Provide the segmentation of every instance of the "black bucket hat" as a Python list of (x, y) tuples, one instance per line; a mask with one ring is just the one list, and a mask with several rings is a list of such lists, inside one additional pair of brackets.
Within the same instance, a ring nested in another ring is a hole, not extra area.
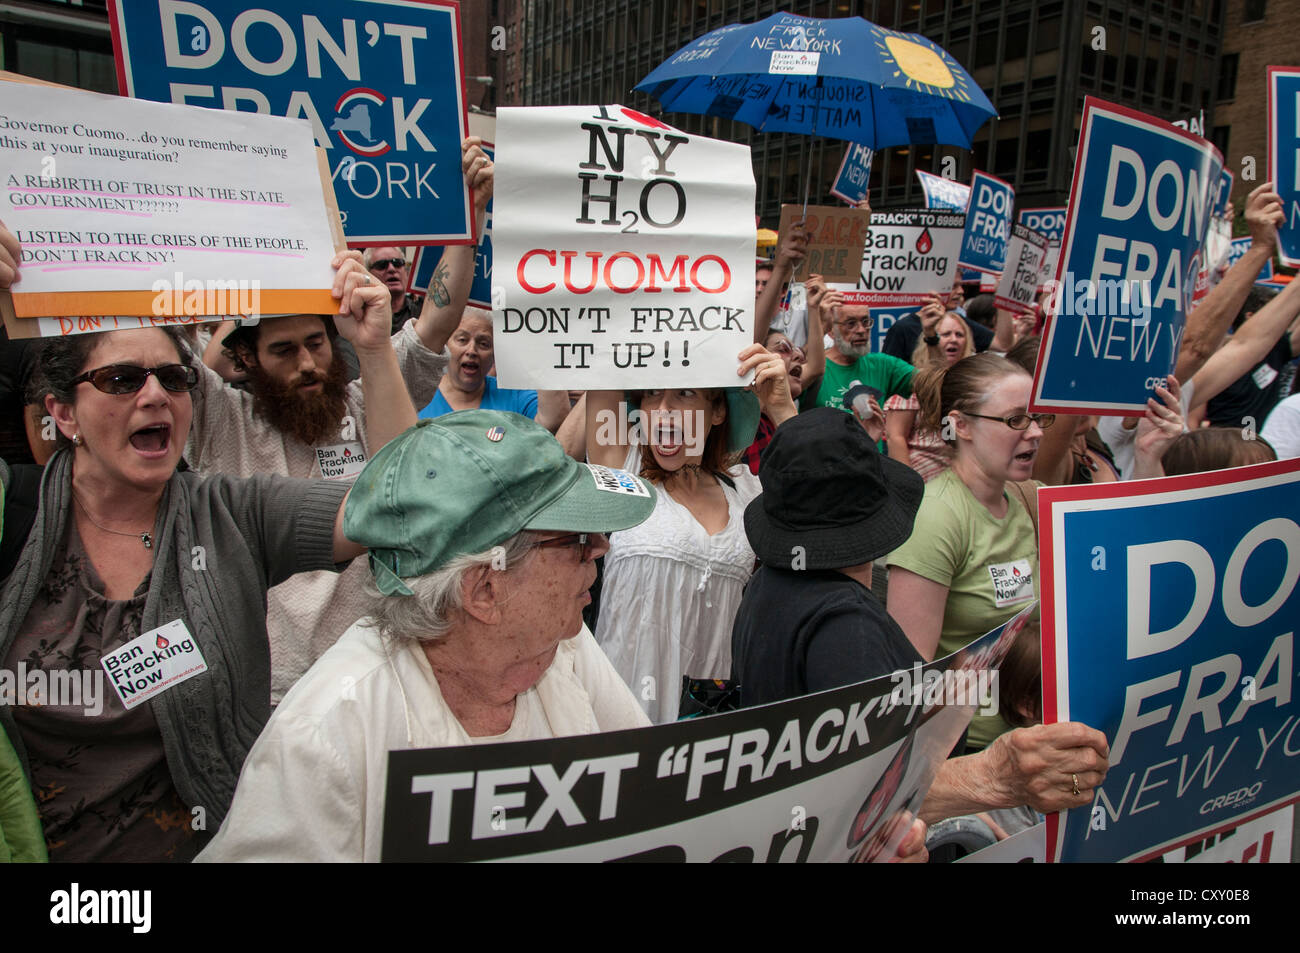
[(924, 492), (924, 480), (909, 467), (880, 454), (872, 440), (852, 414), (824, 406), (801, 414), (778, 427), (762, 458), (759, 474), (763, 492), (745, 508), (745, 528), (752, 549), (765, 564), (777, 568), (838, 569), (859, 565), (893, 551), (909, 538)]

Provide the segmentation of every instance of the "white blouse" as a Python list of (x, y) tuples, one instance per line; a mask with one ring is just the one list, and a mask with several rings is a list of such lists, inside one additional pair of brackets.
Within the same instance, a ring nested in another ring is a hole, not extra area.
[[(611, 535), (605, 562), (596, 640), (654, 724), (670, 722), (677, 718), (683, 678), (729, 678), (731, 673), (731, 632), (744, 587), (753, 572), (755, 557), (746, 537), (743, 521), (744, 507), (762, 491), (760, 481), (742, 464), (727, 471), (736, 488), (720, 483), (728, 503), (728, 523), (724, 529), (711, 537), (690, 511), (657, 486), (656, 507), (645, 523)], [(634, 448), (624, 468), (639, 471), (639, 451)]]

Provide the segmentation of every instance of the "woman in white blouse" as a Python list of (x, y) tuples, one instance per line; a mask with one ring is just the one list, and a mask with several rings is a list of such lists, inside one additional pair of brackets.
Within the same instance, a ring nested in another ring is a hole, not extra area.
[(753, 343), (740, 353), (738, 377), (757, 371), (750, 389), (669, 388), (637, 392), (591, 391), (587, 394), (587, 455), (590, 463), (628, 469), (653, 483), (659, 491), (651, 518), (633, 529), (613, 534), (605, 562), (596, 639), (655, 724), (676, 720), (683, 677), (726, 679), (731, 672), (731, 629), (744, 586), (755, 564), (743, 527), (743, 509), (761, 490), (759, 481), (744, 465), (732, 465), (753, 440), (761, 409), (778, 425), (796, 414), (782, 358)]

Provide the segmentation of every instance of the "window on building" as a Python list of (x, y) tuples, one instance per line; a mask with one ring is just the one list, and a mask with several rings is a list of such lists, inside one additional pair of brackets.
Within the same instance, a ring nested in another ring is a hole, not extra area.
[(1230, 131), (1230, 126), (1224, 125), (1213, 127), (1209, 139), (1219, 150), (1226, 157), (1228, 154)]
[(1055, 50), (1059, 48), (1061, 20), (1059, 16), (1039, 21), (1036, 34), (1036, 52), (1043, 53)]
[(1221, 101), (1235, 99), (1235, 90), (1239, 60), (1239, 54), (1231, 53), (1222, 55), (1220, 62), (1220, 69), (1216, 93), (1216, 98)]
[(1264, 19), (1266, 14), (1266, 0), (1245, 0), (1243, 7), (1243, 12), (1242, 23), (1248, 23), (1259, 21)]

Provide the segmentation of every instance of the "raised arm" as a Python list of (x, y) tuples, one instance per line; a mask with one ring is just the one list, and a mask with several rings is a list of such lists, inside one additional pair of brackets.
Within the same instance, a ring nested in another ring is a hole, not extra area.
[(804, 221), (795, 222), (789, 234), (783, 238), (779, 246), (772, 274), (763, 292), (756, 301), (754, 323), (754, 341), (763, 344), (770, 330), (771, 323), (777, 311), (785, 283), (790, 281), (798, 264), (803, 261), (806, 254), (808, 235), (804, 230)]
[(1004, 354), (1014, 346), (1017, 340), (1015, 321), (1015, 316), (1008, 310), (997, 307), (994, 337), (989, 346), (989, 350)]
[(567, 390), (539, 390), (538, 395), (538, 410), (534, 418), (536, 422), (554, 434), (558, 431), (571, 410)]
[(626, 396), (624, 391), (593, 391), (586, 392), (586, 441), (587, 461), (593, 464), (616, 468), (622, 467), (627, 457), (629, 445), (626, 439), (630, 425), (623, 422), (619, 415), (627, 410), (622, 405)]
[(226, 381), (231, 382), (243, 379), (244, 375), (236, 369), (232, 360), (226, 354), (222, 341), (236, 328), (236, 322), (232, 320), (223, 320), (213, 334), (203, 353), (202, 358), (204, 364), (216, 372)]
[(1244, 215), (1252, 237), (1252, 246), (1233, 266), (1220, 282), (1188, 316), (1175, 372), (1179, 381), (1184, 384), (1195, 375), (1219, 347), (1232, 319), (1237, 315), (1262, 267), (1271, 259), (1277, 244), (1277, 226), (1286, 221), (1281, 196), (1272, 190), (1272, 183), (1263, 183), (1251, 192)]
[(1195, 375), (1192, 410), (1206, 403), (1240, 377), (1259, 365), (1290, 327), (1300, 312), (1300, 281), (1293, 281), (1248, 320), (1209, 358)]
[(372, 456), (391, 439), (415, 424), (417, 417), (391, 340), (391, 296), (386, 287), (373, 280), (356, 252), (339, 253), (333, 261), (336, 272), (332, 293), (340, 302), (339, 313), (334, 320), (340, 336), (350, 341), (356, 352), (360, 366), (362, 390), (364, 394), (368, 450)]
[[(428, 349), (440, 354), (462, 319), (472, 286), (477, 248), (477, 244), (447, 246), (431, 280), (421, 313), (416, 322), (416, 331)], [(481, 234), (486, 221), (486, 208), (493, 194), (494, 166), (483, 151), (480, 137), (469, 137), (462, 143), (462, 167), (466, 184), (470, 189)]]
[(822, 304), (828, 289), (822, 275), (810, 275), (805, 283), (806, 301), (806, 320), (805, 363), (802, 375), (803, 381), (809, 381), (824, 374), (825, 368), (825, 348), (822, 315)]

